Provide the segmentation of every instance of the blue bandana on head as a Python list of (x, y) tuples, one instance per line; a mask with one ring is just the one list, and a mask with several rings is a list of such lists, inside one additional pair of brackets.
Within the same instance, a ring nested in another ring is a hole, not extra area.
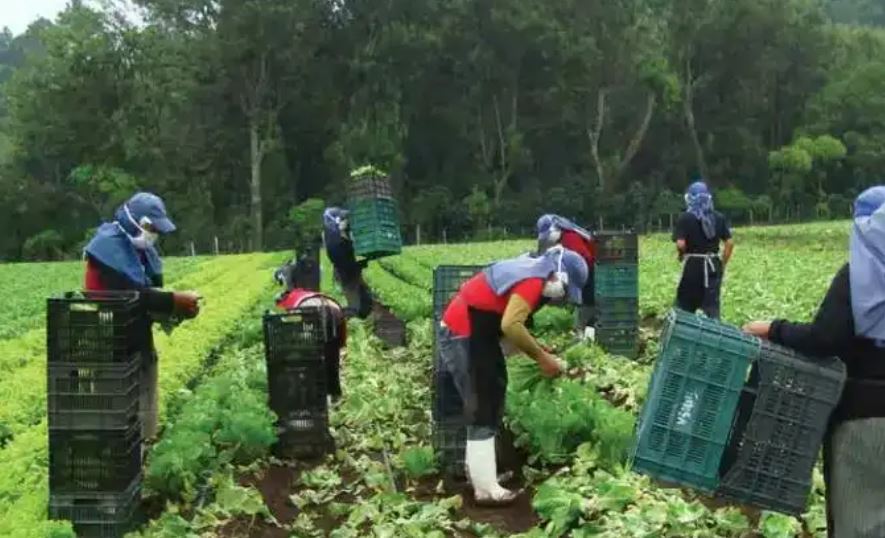
[(557, 243), (559, 239), (554, 242), (555, 232), (565, 230), (575, 232), (587, 240), (592, 240), (592, 234), (588, 231), (565, 218), (554, 214), (546, 214), (539, 218), (536, 225), (539, 244), (549, 247)]
[(850, 251), (849, 264), (852, 311), (855, 325), (855, 333), (859, 336), (874, 340), (879, 347), (885, 347), (885, 186), (877, 186), (864, 191), (855, 202), (854, 223), (850, 241)]
[(488, 284), (498, 296), (505, 294), (518, 283), (529, 278), (539, 278), (546, 279), (552, 274), (560, 269), (568, 274), (568, 281), (567, 292), (569, 300), (575, 304), (581, 304), (583, 295), (582, 290), (587, 281), (589, 272), (586, 262), (577, 254), (571, 251), (560, 247), (556, 247), (539, 256), (533, 257), (527, 254), (512, 259), (499, 262), (487, 267), (484, 271)]
[(691, 185), (686, 192), (685, 199), (688, 214), (690, 213), (700, 220), (704, 234), (708, 239), (712, 239), (716, 236), (715, 217), (712, 197), (706, 184), (699, 180)]
[[(106, 267), (114, 271), (126, 279), (132, 288), (151, 287), (161, 285), (163, 268), (159, 254), (153, 246), (139, 251), (132, 242), (141, 232), (136, 224), (131, 220), (149, 216), (146, 209), (141, 207), (146, 193), (140, 193), (115, 211), (114, 221), (102, 224), (84, 250), (86, 254)], [(163, 208), (163, 229), (174, 229), (174, 227), (165, 215), (165, 208)], [(134, 201), (134, 202), (127, 215), (127, 205)], [(154, 219), (160, 221), (159, 217)]]
[(342, 233), (339, 227), (339, 221), (348, 217), (349, 213), (347, 210), (336, 207), (328, 207), (323, 214), (323, 220), (325, 241), (327, 246), (334, 246), (341, 242), (342, 238)]

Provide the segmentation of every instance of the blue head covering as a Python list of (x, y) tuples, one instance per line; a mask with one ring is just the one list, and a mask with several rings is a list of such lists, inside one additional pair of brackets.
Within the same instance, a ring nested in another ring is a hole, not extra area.
[(85, 254), (124, 277), (133, 288), (150, 287), (162, 282), (162, 262), (157, 251), (153, 245), (141, 251), (134, 246), (132, 239), (141, 235), (139, 224), (148, 222), (161, 234), (170, 233), (176, 229), (166, 212), (165, 203), (157, 196), (150, 193), (138, 193), (117, 209), (114, 216), (114, 221), (102, 224), (85, 249)]
[(323, 216), (324, 234), (327, 246), (334, 245), (340, 243), (342, 239), (342, 233), (339, 227), (339, 221), (347, 219), (349, 215), (349, 211), (336, 207), (330, 207), (324, 210)]
[(849, 262), (852, 311), (857, 335), (877, 341), (880, 347), (885, 346), (885, 186), (876, 186), (865, 191), (855, 200), (854, 224), (850, 240), (850, 258)]
[(549, 250), (537, 257), (526, 255), (496, 263), (483, 270), (490, 286), (497, 295), (503, 295), (521, 281), (531, 278), (541, 278), (546, 279), (552, 274), (560, 269), (568, 275), (567, 293), (569, 300), (575, 304), (582, 304), (582, 290), (588, 279), (588, 268), (586, 262), (577, 254), (569, 250), (558, 247)]
[(539, 218), (536, 224), (539, 244), (544, 245), (548, 247), (558, 243), (559, 239), (554, 236), (556, 231), (566, 230), (575, 232), (588, 240), (592, 240), (592, 234), (588, 231), (565, 218), (554, 214), (545, 214)]
[(685, 200), (688, 212), (693, 215), (701, 221), (704, 234), (708, 239), (712, 239), (716, 236), (716, 232), (713, 199), (706, 184), (702, 181), (698, 181), (690, 185), (685, 195)]

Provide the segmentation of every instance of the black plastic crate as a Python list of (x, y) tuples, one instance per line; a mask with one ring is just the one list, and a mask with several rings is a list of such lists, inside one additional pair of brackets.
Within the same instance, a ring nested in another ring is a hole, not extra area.
[(47, 393), (48, 421), (50, 430), (125, 430), (131, 428), (138, 419), (141, 369), (141, 358), (138, 354), (129, 363), (49, 363), (47, 370)]
[(88, 492), (122, 493), (141, 472), (142, 441), (140, 424), (136, 423), (133, 428), (126, 431), (67, 431), (55, 430), (49, 432), (49, 474), (50, 492), (70, 494)]
[(321, 360), (305, 361), (297, 363), (279, 364), (268, 365), (268, 382), (270, 407), (280, 418), (303, 412), (325, 412), (328, 408), (327, 371), (325, 361)]
[(49, 507), (49, 519), (71, 521), (78, 536), (92, 538), (121, 538), (141, 523), (142, 517), (140, 508), (141, 498), (141, 477), (136, 477), (121, 493), (100, 493), (50, 494)]
[(360, 200), (375, 198), (388, 199), (393, 199), (393, 191), (389, 177), (373, 173), (369, 173), (365, 175), (356, 177), (351, 177), (347, 187), (347, 197), (349, 202), (354, 202)]
[(336, 336), (337, 325), (325, 308), (298, 308), (285, 313), (265, 313), (263, 323), (266, 361), (268, 365), (307, 361), (322, 360), (324, 345)]
[(466, 443), (466, 427), (463, 408), (463, 400), (458, 392), (451, 374), (445, 369), (440, 360), (439, 352), (435, 350), (435, 357), (432, 384), (432, 417), (433, 421), (432, 434), (432, 444), (440, 469), (447, 475), (458, 477), (464, 477), (464, 462)]
[(754, 364), (749, 381), (742, 391), (729, 442), (721, 466), (722, 475), (717, 494), (758, 508), (796, 515), (804, 512), (812, 484), (812, 476), (829, 419), (841, 396), (846, 376), (845, 365), (837, 359), (812, 359), (767, 342), (762, 342), (760, 353)]
[(442, 265), (436, 267), (433, 272), (433, 305), (434, 319), (439, 320), (452, 297), (457, 293), (462, 285), (468, 280), (484, 269), (486, 266), (476, 265)]
[(149, 336), (150, 327), (148, 319), (137, 292), (91, 292), (67, 293), (62, 298), (50, 298), (47, 302), (47, 349), (49, 362), (74, 362), (99, 363), (128, 362), (133, 354), (143, 349)]
[(331, 435), (327, 413), (303, 411), (304, 412), (292, 413), (278, 421), (277, 426), (278, 441), (273, 450), (274, 454), (279, 457), (288, 458), (317, 457), (334, 451), (335, 447), (334, 439)]
[(638, 237), (635, 232), (629, 231), (601, 231), (594, 234), (596, 258), (598, 264), (614, 263), (638, 263)]

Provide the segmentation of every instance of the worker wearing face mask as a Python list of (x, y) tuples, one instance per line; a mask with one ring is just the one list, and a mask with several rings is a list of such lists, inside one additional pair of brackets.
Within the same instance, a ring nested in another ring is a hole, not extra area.
[[(199, 296), (193, 292), (164, 292), (158, 289), (163, 285), (162, 263), (155, 246), (159, 237), (173, 232), (176, 228), (167, 214), (164, 202), (156, 195), (142, 192), (134, 195), (115, 212), (113, 221), (102, 224), (85, 249), (86, 268), (84, 289), (90, 291), (138, 291), (146, 311), (156, 317), (171, 316), (190, 319), (199, 313)], [(144, 439), (149, 440), (156, 434), (157, 422), (157, 359), (153, 344), (150, 319), (145, 317), (145, 346), (141, 353), (142, 364), (140, 410)]]
[(334, 268), (334, 275), (342, 288), (348, 304), (346, 310), (347, 315), (365, 319), (371, 314), (373, 302), (372, 295), (362, 276), (362, 270), (367, 266), (365, 261), (360, 262), (356, 260), (354, 248), (349, 229), (348, 211), (337, 207), (329, 207), (324, 212), (323, 218), (324, 224), (323, 238), (327, 254)]
[(440, 358), (462, 401), (467, 428), (466, 461), (467, 471), (478, 505), (500, 505), (512, 502), (516, 495), (498, 483), (495, 453), (495, 438), (503, 414), (507, 382), (507, 374), (503, 346), (514, 348), (535, 360), (545, 376), (555, 377), (561, 374), (565, 364), (538, 344), (526, 327), (527, 319), (544, 304), (564, 304), (569, 301), (580, 306), (588, 272), (587, 263), (577, 254), (561, 247), (555, 247), (538, 256), (527, 255), (493, 264), (466, 282), (452, 299), (444, 312), (438, 335)]

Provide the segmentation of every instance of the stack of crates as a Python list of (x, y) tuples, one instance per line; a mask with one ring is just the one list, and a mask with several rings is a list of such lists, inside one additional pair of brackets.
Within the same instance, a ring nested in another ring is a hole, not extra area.
[(595, 284), (596, 332), (596, 341), (610, 353), (635, 358), (638, 354), (639, 312), (638, 307), (639, 286), (638, 281), (638, 238), (634, 232), (600, 232), (595, 234), (596, 248)]
[(370, 259), (375, 259), (401, 253), (402, 242), (397, 202), (394, 198), (389, 178), (370, 170), (364, 174), (351, 177), (347, 191), (350, 228), (354, 246), (355, 255)]
[(319, 456), (331, 450), (333, 442), (329, 429), (328, 408), (327, 366), (325, 356), (327, 345), (335, 345), (337, 326), (322, 308), (301, 308), (284, 313), (266, 313), (263, 319), (266, 364), (270, 407), (278, 417), (277, 428), (279, 441), (274, 451), (281, 457), (306, 457)]
[(812, 473), (830, 416), (840, 398), (846, 376), (845, 367), (837, 358), (813, 359), (745, 334), (738, 329), (698, 315), (673, 310), (669, 315), (661, 340), (662, 348), (652, 376), (645, 405), (640, 414), (632, 457), (634, 470), (666, 482), (682, 485), (762, 509), (797, 515), (804, 511), (812, 483)]
[(466, 428), (463, 415), (463, 402), (455, 386), (453, 378), (441, 362), (437, 341), (440, 323), (444, 310), (461, 285), (482, 270), (484, 266), (445, 265), (436, 267), (433, 276), (434, 343), (433, 396), (433, 406), (432, 410), (433, 424), (432, 438), (434, 451), (441, 468), (445, 474), (456, 477), (464, 477), (464, 459), (466, 440)]
[(137, 523), (141, 491), (142, 431), (139, 415), (142, 354), (149, 325), (137, 292), (89, 292), (85, 295), (70, 293), (61, 298), (49, 299), (47, 311), (47, 386), (49, 441), (49, 518), (72, 521), (79, 536), (121, 537)]

